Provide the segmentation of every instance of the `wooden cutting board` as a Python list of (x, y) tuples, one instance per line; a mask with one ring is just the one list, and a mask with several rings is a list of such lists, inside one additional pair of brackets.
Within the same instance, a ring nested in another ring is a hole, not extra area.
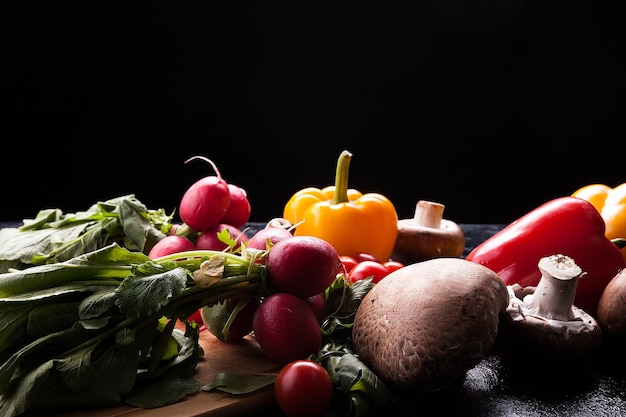
[[(275, 406), (273, 386), (253, 393), (244, 395), (234, 395), (218, 391), (206, 392), (201, 390), (180, 402), (171, 405), (150, 409), (145, 409), (122, 405), (113, 407), (40, 414), (27, 414), (23, 416), (70, 417), (171, 417), (175, 416), (196, 417), (237, 416), (248, 414)], [(209, 332), (205, 330), (200, 333), (200, 343), (204, 350), (204, 359), (199, 361), (196, 371), (195, 378), (203, 384), (208, 384), (218, 372), (277, 373), (280, 368), (277, 364), (268, 360), (252, 336), (248, 336), (240, 342), (234, 343), (222, 343)]]

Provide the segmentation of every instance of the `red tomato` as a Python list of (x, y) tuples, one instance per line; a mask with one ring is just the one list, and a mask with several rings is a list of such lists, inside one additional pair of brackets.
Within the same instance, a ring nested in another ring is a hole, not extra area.
[(357, 281), (365, 279), (369, 277), (373, 277), (372, 280), (373, 283), (377, 283), (383, 278), (390, 273), (389, 269), (384, 265), (378, 262), (369, 260), (365, 260), (357, 264), (350, 272), (348, 276), (349, 277), (349, 281), (353, 283)]
[(306, 359), (290, 362), (281, 369), (277, 376), (275, 383), (275, 397), (279, 407), (287, 417), (316, 417), (324, 415), (329, 408), (333, 397), (333, 382), (325, 368), (319, 363)]
[[(344, 256), (340, 256), (340, 259), (342, 264), (345, 269), (346, 274), (350, 272), (352, 268), (358, 264), (358, 261), (352, 257), (351, 256), (343, 255)], [(341, 271), (339, 272), (343, 272), (345, 271)]]
[(375, 261), (381, 263), (381, 261), (375, 257), (375, 256), (368, 253), (362, 252), (358, 252), (351, 255), (351, 257), (355, 259), (358, 262), (362, 262), (366, 260), (371, 261)]
[(384, 262), (383, 265), (386, 266), (390, 273), (405, 266), (403, 263), (396, 261), (386, 261), (388, 262)]

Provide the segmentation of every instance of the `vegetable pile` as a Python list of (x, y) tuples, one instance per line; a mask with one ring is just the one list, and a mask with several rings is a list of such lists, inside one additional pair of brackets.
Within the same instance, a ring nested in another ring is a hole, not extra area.
[[(5, 230), (3, 244), (13, 250), (21, 245), (19, 263), (6, 256), (6, 271), (0, 275), (0, 415), (11, 417), (30, 411), (114, 405), (121, 402), (146, 409), (170, 404), (202, 389), (215, 389), (213, 385), (203, 386), (192, 377), (199, 358), (203, 356), (198, 333), (205, 328), (226, 343), (253, 332), (260, 347), (269, 359), (283, 365), (327, 350), (333, 354), (324, 362), (337, 364), (349, 351), (340, 351), (337, 340), (345, 342), (357, 301), (371, 284), (370, 279), (349, 287), (340, 272), (344, 267), (334, 247), (316, 236), (296, 236), (282, 227), (268, 227), (247, 247), (247, 239), (230, 233), (237, 227), (223, 222), (226, 215), (216, 215), (210, 224), (194, 224), (191, 205), (210, 206), (215, 198), (223, 198), (213, 188), (223, 191), (222, 179), (203, 182), (199, 193), (197, 183), (189, 188), (206, 199), (181, 200), (188, 212), (185, 218), (195, 225), (170, 223), (172, 216), (146, 209), (133, 195), (97, 204), (84, 213), (64, 215), (59, 211), (41, 212), (36, 221), (24, 220), (25, 227)], [(347, 401), (353, 396), (348, 389), (369, 374), (355, 357), (335, 369), (343, 369), (342, 378), (352, 374), (352, 383), (347, 386)], [(225, 247), (224, 250), (198, 249), (201, 236), (211, 237)], [(32, 235), (39, 239), (40, 246), (32, 246)], [(213, 228), (220, 224), (231, 226), (218, 231)], [(260, 385), (274, 383), (275, 377)], [(184, 332), (177, 323), (184, 323)]]
[[(181, 223), (175, 223), (173, 214), (147, 208), (131, 194), (95, 204), (82, 213), (64, 214), (60, 209), (44, 210), (18, 228), (0, 230), (0, 416), (16, 417), (28, 411), (107, 406), (122, 403), (147, 409), (174, 403), (201, 390), (248, 393), (273, 384), (277, 404), (287, 417), (331, 415), (361, 416), (373, 409), (401, 403), (405, 394), (427, 394), (449, 388), (485, 357), (496, 353), (511, 359), (529, 352), (551, 364), (556, 358), (587, 357), (595, 352), (606, 334), (617, 342), (626, 340), (625, 261), (620, 251), (626, 240), (607, 236), (599, 202), (572, 195), (549, 201), (501, 230), (462, 258), (464, 236), (457, 224), (442, 218), (443, 205), (420, 199), (414, 219), (398, 220), (393, 203), (381, 194), (363, 194), (346, 186), (351, 153), (344, 151), (339, 158), (334, 187), (301, 189), (286, 203), (282, 218), (273, 219), (251, 237), (243, 232), (252, 211), (245, 190), (224, 180), (212, 160), (194, 156), (211, 164), (216, 173), (192, 184), (182, 196), (179, 211)], [(194, 370), (204, 353), (198, 339), (201, 331), (208, 331), (222, 343), (232, 343), (250, 336), (279, 371), (274, 375), (246, 376), (246, 385), (232, 373), (219, 373), (207, 386), (194, 379)], [(419, 252), (412, 246), (419, 239)]]

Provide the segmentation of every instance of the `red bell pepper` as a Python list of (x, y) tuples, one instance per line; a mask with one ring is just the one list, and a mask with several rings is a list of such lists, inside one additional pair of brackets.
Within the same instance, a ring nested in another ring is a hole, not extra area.
[(558, 254), (569, 256), (587, 273), (579, 281), (573, 304), (595, 317), (599, 299), (608, 282), (625, 266), (626, 262), (620, 251), (619, 245), (606, 237), (604, 220), (592, 204), (583, 199), (567, 196), (548, 201), (507, 226), (477, 246), (467, 255), (466, 259), (483, 265), (496, 272), (507, 285), (517, 283), (523, 287), (536, 286), (542, 276), (537, 264), (541, 258)]

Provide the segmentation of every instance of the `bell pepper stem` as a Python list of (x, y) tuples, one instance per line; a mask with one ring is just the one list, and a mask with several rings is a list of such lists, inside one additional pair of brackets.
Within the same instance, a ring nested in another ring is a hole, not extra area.
[(340, 155), (337, 162), (335, 180), (335, 191), (332, 204), (339, 204), (348, 202), (348, 186), (349, 168), (352, 156), (352, 153), (344, 149)]
[(619, 249), (626, 247), (626, 239), (622, 238), (616, 238), (611, 240), (611, 242), (615, 244)]

